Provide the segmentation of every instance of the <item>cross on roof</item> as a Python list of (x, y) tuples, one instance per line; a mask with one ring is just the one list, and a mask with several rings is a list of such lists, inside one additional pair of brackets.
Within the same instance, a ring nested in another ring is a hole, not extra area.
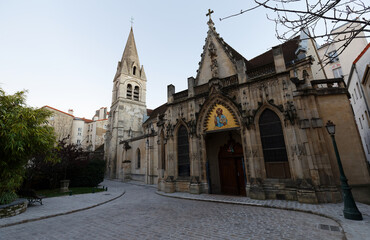
[(134, 18), (132, 16), (130, 20), (131, 24), (131, 28), (132, 27), (134, 22)]
[(211, 14), (215, 12), (214, 11), (210, 9), (208, 9), (208, 14), (207, 12), (206, 16), (209, 16), (209, 20), (211, 21)]

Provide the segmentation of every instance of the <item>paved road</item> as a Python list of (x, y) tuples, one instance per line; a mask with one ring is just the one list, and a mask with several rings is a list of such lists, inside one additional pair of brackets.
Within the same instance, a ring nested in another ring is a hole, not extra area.
[(125, 184), (126, 194), (118, 199), (95, 208), (80, 212), (33, 222), (17, 225), (0, 229), (0, 239), (102, 239), (300, 239), (342, 239), (342, 232), (320, 229), (320, 223), (335, 229), (338, 225), (335, 221), (315, 215), (298, 212), (267, 208), (196, 201), (163, 197), (155, 194), (155, 188)]

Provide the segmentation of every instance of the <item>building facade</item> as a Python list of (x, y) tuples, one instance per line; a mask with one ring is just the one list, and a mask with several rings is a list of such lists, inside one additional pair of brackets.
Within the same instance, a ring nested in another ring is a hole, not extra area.
[(90, 151), (95, 151), (96, 149), (104, 144), (105, 133), (107, 128), (108, 122), (108, 115), (107, 108), (103, 107), (97, 110), (92, 120), (90, 119), (75, 117), (73, 114), (73, 110), (69, 109), (67, 113), (52, 107), (48, 106), (42, 107), (50, 110), (54, 114), (48, 119), (49, 125), (53, 126), (58, 141), (65, 139), (67, 144), (75, 144), (80, 146), (83, 150)]
[(350, 95), (350, 100), (358, 130), (360, 134), (361, 139), (365, 154), (368, 162), (370, 162), (370, 135), (368, 122), (369, 116), (369, 109), (364, 94), (364, 90), (361, 85), (358, 74), (363, 74), (366, 65), (369, 61), (368, 52), (363, 50), (368, 48), (368, 44), (363, 31), (359, 33), (357, 38), (353, 39), (352, 42), (343, 48), (343, 42), (337, 40), (344, 39), (347, 34), (348, 36), (348, 31), (358, 31), (363, 27), (359, 24), (355, 23), (347, 23), (335, 29), (330, 33), (333, 34), (333, 42), (329, 44), (325, 44), (319, 47), (318, 51), (321, 62), (323, 62), (323, 67), (327, 78), (343, 78)]
[(370, 65), (370, 44), (368, 44), (353, 62), (348, 79), (347, 87), (349, 92), (353, 95), (350, 101), (352, 106), (359, 133), (360, 133), (361, 139), (368, 163), (370, 164), (370, 118), (369, 113), (370, 109), (369, 102), (369, 98), (370, 96), (368, 92), (369, 86), (364, 85), (366, 77), (366, 72)]
[(331, 140), (325, 128), (325, 124), (329, 119), (337, 125), (336, 137), (343, 164), (350, 184), (370, 184), (369, 172), (349, 101), (347, 89), (342, 78), (318, 78), (322, 76), (311, 69), (315, 56), (310, 55), (309, 43), (303, 43), (297, 38), (280, 45), (250, 60), (246, 59), (225, 42), (216, 31), (213, 21), (209, 19), (207, 36), (196, 77), (188, 77), (188, 90), (177, 92), (172, 84), (168, 86), (167, 102), (149, 113), (145, 108), (145, 98), (132, 99), (132, 89), (137, 85), (144, 91), (146, 79), (140, 67), (132, 29), (114, 79), (113, 96), (106, 141), (105, 157), (107, 162), (107, 175), (112, 178), (141, 180), (149, 184), (158, 183), (158, 190), (167, 192), (182, 191), (193, 193), (207, 193), (240, 195), (258, 199), (284, 199), (312, 203), (340, 201), (339, 184), (339, 174)]
[[(339, 39), (345, 39), (348, 34), (348, 31), (357, 31), (363, 27), (359, 24), (351, 23), (347, 23), (337, 28), (332, 30), (331, 34), (333, 35), (333, 42), (329, 44), (325, 44), (319, 47), (318, 51), (320, 59), (325, 70), (325, 74), (327, 75), (327, 78), (339, 78), (343, 76), (345, 83), (348, 84), (348, 80), (352, 65), (353, 62), (365, 47), (366, 47), (367, 43), (364, 32), (361, 31), (358, 35), (358, 37), (353, 39), (349, 45), (344, 49), (342, 45), (344, 43)], [(353, 98), (351, 91), (350, 93)]]
[(48, 119), (48, 124), (53, 127), (55, 132), (57, 141), (59, 141), (65, 138), (68, 138), (67, 141), (68, 144), (72, 142), (70, 137), (73, 129), (74, 116), (73, 115), (73, 110), (70, 109), (67, 113), (52, 107), (46, 105), (42, 107), (52, 112), (52, 116)]
[(96, 113), (92, 119), (87, 125), (87, 141), (86, 145), (87, 145), (86, 149), (90, 151), (94, 151), (98, 148), (104, 144), (105, 134), (107, 129), (108, 123), (108, 115), (107, 108), (103, 107), (96, 111)]

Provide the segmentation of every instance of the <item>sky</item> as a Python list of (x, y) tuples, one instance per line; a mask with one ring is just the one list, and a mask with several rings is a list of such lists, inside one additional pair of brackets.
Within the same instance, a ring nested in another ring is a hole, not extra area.
[(113, 81), (116, 71), (117, 64), (120, 60), (129, 34), (132, 17), (134, 20), (133, 29), (140, 62), (144, 67), (147, 78), (147, 108), (154, 109), (167, 101), (167, 85), (172, 84), (176, 86), (176, 92), (187, 89), (187, 77), (195, 76), (208, 29), (206, 14), (210, 8), (214, 11), (212, 15), (216, 30), (225, 41), (246, 58), (250, 59), (281, 43), (275, 37), (275, 25), (266, 18), (266, 10), (260, 9), (221, 21), (219, 19), (239, 12), (252, 6), (252, 1), (234, 0), (225, 1), (215, 0), (180, 1), (166, 0), (161, 1), (139, 0), (132, 1), (114, 0), (0, 0), (0, 87), (8, 94), (27, 89), (27, 105), (34, 107), (50, 106), (66, 112), (70, 109), (74, 109), (74, 115), (91, 119), (98, 108), (105, 107), (110, 108), (112, 95)]

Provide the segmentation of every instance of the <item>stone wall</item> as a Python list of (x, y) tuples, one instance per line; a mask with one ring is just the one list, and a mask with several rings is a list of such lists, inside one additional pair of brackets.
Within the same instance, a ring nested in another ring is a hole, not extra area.
[(22, 213), (26, 211), (28, 203), (29, 202), (25, 199), (18, 199), (9, 204), (4, 205), (0, 205), (0, 218), (2, 218), (14, 216)]

